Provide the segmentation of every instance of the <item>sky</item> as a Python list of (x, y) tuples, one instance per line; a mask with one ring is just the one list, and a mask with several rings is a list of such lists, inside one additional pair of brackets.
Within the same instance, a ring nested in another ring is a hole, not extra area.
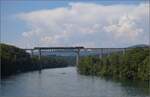
[(149, 25), (150, 27), (149, 20), (150, 22), (149, 14), (150, 8), (149, 10), (150, 5), (148, 0), (92, 0), (94, 1), (82, 0), (40, 0), (0, 0), (1, 18), (1, 42), (14, 45), (23, 48), (31, 48), (39, 46), (50, 46), (48, 47), (57, 46), (73, 46), (96, 47), (127, 47), (132, 45), (141, 44), (149, 44), (150, 30)]

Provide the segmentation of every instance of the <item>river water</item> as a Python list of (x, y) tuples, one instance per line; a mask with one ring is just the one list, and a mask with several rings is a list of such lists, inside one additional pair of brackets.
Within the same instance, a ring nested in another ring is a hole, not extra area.
[(47, 69), (40, 71), (42, 72), (37, 71), (20, 74), (8, 77), (9, 78), (3, 79), (1, 80), (0, 93), (0, 97), (150, 97), (149, 85), (148, 82), (143, 82), (119, 81), (115, 81), (110, 79), (106, 79), (98, 77), (86, 76), (78, 74), (75, 67), (68, 67), (64, 68), (48, 69)]

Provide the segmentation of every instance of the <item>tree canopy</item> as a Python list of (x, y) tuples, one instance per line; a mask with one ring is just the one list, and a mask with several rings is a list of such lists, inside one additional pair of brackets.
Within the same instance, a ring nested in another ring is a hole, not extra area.
[(80, 61), (78, 68), (79, 73), (89, 75), (106, 76), (110, 76), (115, 78), (130, 79), (134, 80), (138, 79), (143, 80), (150, 80), (150, 49), (148, 48), (134, 48), (131, 50), (127, 50), (125, 54), (114, 53), (108, 56), (100, 58), (100, 60), (98, 57), (92, 56), (83, 57)]

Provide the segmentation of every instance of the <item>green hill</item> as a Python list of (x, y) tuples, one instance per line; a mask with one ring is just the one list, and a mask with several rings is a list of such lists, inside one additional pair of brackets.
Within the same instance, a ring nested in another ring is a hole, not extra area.
[(47, 68), (49, 68), (64, 67), (68, 66), (68, 64), (66, 60), (62, 57), (54, 57), (42, 56), (40, 60), (39, 61), (38, 56), (35, 56), (31, 58), (29, 54), (30, 53), (26, 53), (25, 50), (22, 49), (11, 45), (2, 44), (1, 42), (0, 46), (1, 68), (1, 76), (3, 77), (14, 74), (18, 73), (23, 72), (29, 71), (42, 69)]
[(0, 44), (0, 49), (1, 47), (0, 51), (1, 61), (1, 73), (2, 77), (4, 75), (8, 75), (19, 72), (24, 71), (28, 68), (29, 68), (31, 63), (30, 56), (30, 55), (23, 50), (18, 48), (14, 46), (4, 44)]

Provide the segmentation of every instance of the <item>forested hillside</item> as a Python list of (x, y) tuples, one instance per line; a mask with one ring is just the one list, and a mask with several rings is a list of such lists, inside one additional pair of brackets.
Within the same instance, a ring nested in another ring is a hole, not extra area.
[(5, 76), (11, 75), (17, 73), (29, 71), (42, 69), (44, 68), (48, 68), (63, 67), (68, 66), (68, 64), (66, 60), (65, 60), (61, 57), (48, 57), (44, 56), (46, 57), (41, 57), (41, 60), (39, 60), (37, 56), (35, 56), (31, 58), (28, 52), (27, 54), (24, 50), (14, 46), (4, 44), (0, 44), (0, 55), (1, 63), (0, 61), (1, 65), (1, 75), (2, 77)]

